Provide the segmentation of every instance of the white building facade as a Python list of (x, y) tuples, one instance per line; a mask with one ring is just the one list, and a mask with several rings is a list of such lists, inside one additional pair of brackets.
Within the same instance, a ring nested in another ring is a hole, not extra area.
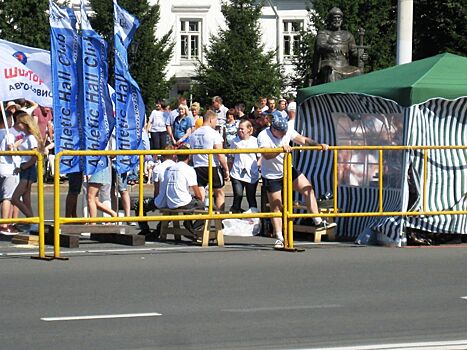
[[(225, 29), (226, 25), (221, 10), (222, 0), (194, 0), (190, 1), (182, 0), (159, 0), (160, 10), (160, 20), (157, 26), (156, 34), (160, 38), (171, 30), (173, 31), (172, 38), (175, 44), (173, 55), (167, 70), (167, 77), (175, 77), (176, 82), (171, 92), (172, 97), (190, 89), (191, 79), (195, 73), (195, 66), (198, 59), (204, 61), (204, 47), (209, 45), (209, 39), (211, 35), (217, 35), (220, 28)], [(291, 61), (294, 51), (293, 47), (299, 43), (299, 32), (301, 28), (307, 28), (307, 6), (311, 8), (311, 1), (301, 0), (266, 0), (262, 12), (260, 23), (265, 50), (272, 50), (276, 52), (276, 59), (282, 66), (286, 74), (290, 74), (293, 68)]]

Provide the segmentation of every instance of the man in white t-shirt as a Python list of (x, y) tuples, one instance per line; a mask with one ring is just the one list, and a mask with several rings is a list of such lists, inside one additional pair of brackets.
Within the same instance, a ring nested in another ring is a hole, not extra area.
[(223, 105), (223, 101), (221, 97), (219, 96), (214, 96), (212, 100), (212, 109), (217, 115), (218, 119), (217, 121), (218, 125), (223, 126), (226, 124), (226, 114), (229, 109), (225, 106)]
[[(288, 132), (288, 125), (287, 120), (281, 117), (274, 117), (271, 123), (271, 126), (261, 132), (258, 136), (258, 144), (260, 148), (278, 148), (279, 152), (262, 154), (261, 170), (263, 181), (263, 185), (266, 189), (271, 211), (278, 212), (282, 210), (283, 170), (283, 166), (285, 153), (291, 152), (290, 141), (302, 145), (309, 145), (311, 146), (320, 145), (323, 151), (330, 147), (325, 144), (319, 144), (307, 137), (301, 135), (293, 129)], [(311, 184), (305, 176), (292, 167), (293, 190), (300, 192), (303, 196), (308, 212), (315, 213), (319, 212), (317, 203), (313, 188)], [(276, 248), (283, 248), (282, 218), (271, 218), (274, 232), (277, 238), (275, 245)], [(316, 226), (316, 230), (325, 230), (336, 225), (335, 223), (331, 224), (316, 216), (313, 220)]]
[(287, 108), (288, 116), (288, 125), (289, 129), (295, 129), (295, 125), (296, 107), (296, 102), (294, 101), (292, 102), (290, 102)]
[[(167, 207), (171, 209), (204, 209), (204, 203), (202, 199), (202, 192), (198, 186), (197, 179), (197, 175), (193, 167), (189, 166), (190, 155), (177, 154), (178, 162), (166, 170), (165, 177), (160, 189), (160, 190), (165, 192)], [(184, 223), (185, 228), (192, 232), (194, 228), (202, 226), (203, 221), (199, 221), (194, 224), (190, 220), (185, 220)], [(187, 149), (189, 148), (183, 145), (180, 149)]]
[[(221, 135), (215, 129), (218, 119), (217, 115), (214, 111), (208, 110), (203, 118), (203, 125), (194, 132), (190, 137), (190, 145), (192, 149), (222, 149), (224, 141)], [(226, 182), (229, 178), (229, 170), (226, 158), (224, 154), (218, 154), (213, 156), (213, 166), (212, 171), (213, 189), (216, 207), (220, 210), (224, 210), (225, 201), (225, 197), (223, 188)], [(193, 165), (196, 171), (198, 184), (202, 193), (202, 199), (204, 202), (204, 187), (208, 185), (208, 154), (195, 154), (193, 157)]]
[[(167, 204), (165, 188), (162, 188), (165, 177), (169, 168), (176, 164), (175, 161), (175, 155), (168, 155), (166, 154), (161, 156), (162, 162), (155, 167), (153, 171), (152, 181), (154, 186), (154, 196), (149, 198), (145, 198), (143, 202), (143, 216), (146, 216), (148, 212), (154, 211), (158, 208), (166, 208)], [(148, 222), (140, 221), (138, 224), (141, 230), (141, 234), (145, 235), (147, 239), (159, 237), (160, 227), (160, 222), (157, 227), (156, 232), (152, 233), (149, 226)], [(134, 204), (133, 208), (137, 214), (139, 210), (139, 204), (138, 202)], [(175, 148), (171, 145), (167, 145), (164, 150), (172, 150)]]
[(279, 111), (282, 117), (287, 119), (288, 117), (287, 111), (286, 110), (287, 106), (287, 102), (286, 99), (282, 98), (278, 100), (278, 106), (277, 110)]

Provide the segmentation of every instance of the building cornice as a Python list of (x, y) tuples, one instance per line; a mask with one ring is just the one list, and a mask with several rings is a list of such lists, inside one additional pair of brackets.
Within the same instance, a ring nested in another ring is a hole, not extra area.
[(173, 5), (172, 8), (172, 13), (187, 13), (185, 12), (194, 13), (204, 13), (208, 12), (211, 6), (212, 5), (199, 5), (195, 6), (191, 5)]

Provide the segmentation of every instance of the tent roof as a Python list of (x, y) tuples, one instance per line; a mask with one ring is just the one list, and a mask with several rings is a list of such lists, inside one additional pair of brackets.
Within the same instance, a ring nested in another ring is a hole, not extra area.
[(359, 76), (335, 82), (305, 88), (298, 91), (298, 104), (313, 96), (324, 94), (351, 93), (373, 95), (390, 99), (405, 107), (425, 102), (430, 99), (435, 98), (454, 99), (467, 95), (467, 58), (449, 53), (444, 53), (432, 57), (384, 69)]

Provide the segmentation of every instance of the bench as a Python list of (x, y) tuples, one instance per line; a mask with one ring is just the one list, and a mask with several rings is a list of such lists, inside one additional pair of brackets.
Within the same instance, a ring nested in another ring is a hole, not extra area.
[[(204, 223), (202, 231), (194, 231), (194, 233), (190, 232), (187, 228), (180, 228), (180, 220), (174, 220), (171, 228), (169, 225), (169, 221), (161, 221), (161, 226), (159, 238), (161, 240), (166, 240), (168, 234), (173, 234), (176, 241), (180, 241), (182, 235), (191, 238), (195, 241), (200, 241), (202, 247), (208, 246), (211, 239), (215, 239), (218, 246), (224, 246), (224, 238), (221, 220), (204, 220)], [(158, 209), (163, 216), (174, 215), (204, 214), (206, 214), (206, 211), (197, 209), (171, 209), (166, 208), (162, 209)], [(213, 223), (214, 227), (210, 227)], [(217, 215), (220, 212), (216, 212)]]
[[(314, 243), (320, 243), (322, 235), (327, 235), (329, 241), (335, 241), (335, 231), (336, 227), (330, 228), (324, 231), (320, 231), (316, 232), (315, 226), (303, 225), (293, 224), (294, 232), (307, 233), (314, 234)], [(299, 203), (294, 203), (293, 210), (307, 210), (306, 206)], [(331, 208), (321, 208), (320, 206), (319, 211), (321, 213), (333, 213), (335, 209)], [(330, 223), (334, 223), (334, 218), (329, 216), (326, 220)]]
[[(314, 243), (320, 243), (323, 235), (327, 235), (329, 241), (335, 241), (335, 227), (327, 229), (326, 231), (320, 231), (316, 232), (315, 227), (316, 226), (293, 224), (294, 232), (307, 233), (314, 234)], [(324, 207), (319, 207), (319, 213), (333, 213), (335, 209), (329, 207), (329, 203), (325, 203)], [(293, 202), (293, 210), (307, 210), (307, 207), (301, 203), (297, 202)], [(334, 217), (328, 217), (327, 219), (328, 223), (334, 223)], [(269, 203), (265, 203), (265, 208), (270, 209)], [(318, 205), (321, 205), (320, 201), (318, 201)]]

